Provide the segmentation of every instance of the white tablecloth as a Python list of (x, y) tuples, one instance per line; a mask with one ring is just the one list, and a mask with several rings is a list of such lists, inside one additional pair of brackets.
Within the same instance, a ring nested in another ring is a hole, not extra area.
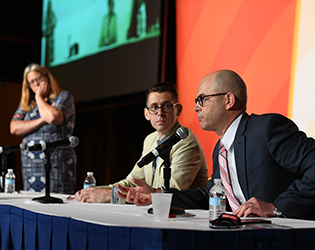
[[(37, 197), (44, 196), (44, 193), (24, 192), (23, 191), (19, 194), (8, 194), (0, 193), (0, 204), (8, 204), (35, 212), (45, 214), (72, 218), (78, 220), (102, 225), (150, 228), (181, 229), (208, 231), (213, 230), (209, 228), (208, 214), (208, 210), (187, 210), (185, 211), (196, 215), (196, 216), (189, 218), (171, 218), (166, 221), (155, 221), (152, 214), (148, 214), (147, 211), (150, 207), (138, 207), (134, 205), (123, 205), (98, 203), (83, 203), (67, 199), (68, 195), (55, 194), (51, 194), (51, 196), (63, 199), (64, 203), (62, 204), (45, 204), (33, 201), (32, 198)], [(315, 228), (315, 221), (297, 220), (295, 219), (269, 218), (272, 222), (272, 227), (294, 228)], [(244, 229), (236, 229), (240, 231)]]

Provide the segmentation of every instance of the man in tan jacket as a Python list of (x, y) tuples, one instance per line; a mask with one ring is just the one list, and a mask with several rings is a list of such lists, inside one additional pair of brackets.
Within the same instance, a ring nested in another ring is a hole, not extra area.
[[(178, 121), (178, 117), (182, 111), (182, 105), (178, 103), (178, 95), (175, 85), (169, 83), (161, 82), (151, 87), (147, 93), (146, 104), (147, 106), (144, 110), (145, 117), (156, 130), (145, 138), (144, 142), (143, 151), (140, 159), (174, 134), (181, 125)], [(176, 188), (181, 190), (194, 189), (198, 187), (203, 188), (207, 185), (208, 179), (208, 173), (205, 156), (202, 147), (196, 137), (189, 128), (189, 133), (188, 137), (181, 140), (173, 146), (170, 152), (171, 177), (170, 182), (170, 188)], [(142, 168), (139, 168), (137, 164), (125, 179), (110, 185), (79, 190), (75, 195), (75, 200), (83, 202), (103, 202), (122, 203), (125, 201), (120, 201), (116, 194), (117, 184), (127, 187), (132, 187), (137, 186), (132, 182), (132, 178), (144, 181), (152, 187), (157, 188), (164, 185), (163, 166), (163, 159), (158, 158)]]

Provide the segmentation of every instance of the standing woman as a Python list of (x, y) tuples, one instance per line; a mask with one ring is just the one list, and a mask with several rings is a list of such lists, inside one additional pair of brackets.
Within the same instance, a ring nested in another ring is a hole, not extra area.
[[(74, 101), (71, 93), (65, 90), (61, 90), (56, 80), (48, 70), (38, 64), (32, 63), (25, 68), (22, 86), (22, 93), (20, 103), (10, 123), (10, 132), (15, 135), (24, 137), (22, 142), (30, 146), (40, 143), (40, 141), (49, 142), (60, 140), (70, 137), (73, 132), (75, 121), (75, 110)], [(76, 181), (76, 155), (73, 147), (57, 148), (51, 155), (50, 191), (58, 193), (74, 193)], [(33, 152), (24, 149), (21, 154), (23, 189), (30, 191), (43, 191), (45, 187), (45, 155), (43, 151)]]

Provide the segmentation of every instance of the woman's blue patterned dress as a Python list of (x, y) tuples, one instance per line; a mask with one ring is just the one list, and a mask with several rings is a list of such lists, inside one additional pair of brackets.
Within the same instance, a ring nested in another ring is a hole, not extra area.
[[(64, 121), (59, 125), (46, 124), (24, 137), (22, 142), (30, 146), (40, 143), (41, 140), (47, 143), (68, 138), (72, 135), (75, 123), (75, 109), (73, 97), (69, 91), (61, 91), (55, 99), (47, 101), (57, 109), (62, 111), (64, 116)], [(50, 191), (57, 193), (75, 193), (76, 177), (76, 154), (74, 148), (71, 147), (57, 148), (51, 155)], [(24, 190), (33, 191), (43, 191), (45, 187), (45, 155), (42, 151), (36, 152), (32, 152), (25, 150), (21, 152), (22, 177)], [(37, 104), (31, 111), (25, 112), (18, 107), (15, 113), (12, 120), (31, 120), (39, 118), (40, 116)]]

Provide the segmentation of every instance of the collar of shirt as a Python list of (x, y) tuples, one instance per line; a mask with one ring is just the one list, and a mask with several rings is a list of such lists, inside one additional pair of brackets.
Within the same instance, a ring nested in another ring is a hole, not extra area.
[(236, 133), (237, 130), (243, 114), (242, 114), (237, 117), (229, 127), (225, 133), (222, 139), (222, 143), (223, 143), (227, 151), (227, 159), (229, 171), (232, 187), (233, 190), (236, 197), (240, 202), (242, 204), (246, 201), (243, 193), (240, 186), (238, 179), (236, 167), (234, 148), (234, 141)]
[(176, 123), (172, 128), (165, 136), (161, 137), (157, 140), (157, 145), (159, 145), (168, 139), (169, 135), (170, 136), (177, 125), (179, 123)]
[(222, 143), (223, 143), (227, 151), (229, 151), (233, 144), (237, 129), (239, 125), (241, 119), (243, 115), (243, 113), (236, 118), (228, 128), (224, 135), (222, 139)]

